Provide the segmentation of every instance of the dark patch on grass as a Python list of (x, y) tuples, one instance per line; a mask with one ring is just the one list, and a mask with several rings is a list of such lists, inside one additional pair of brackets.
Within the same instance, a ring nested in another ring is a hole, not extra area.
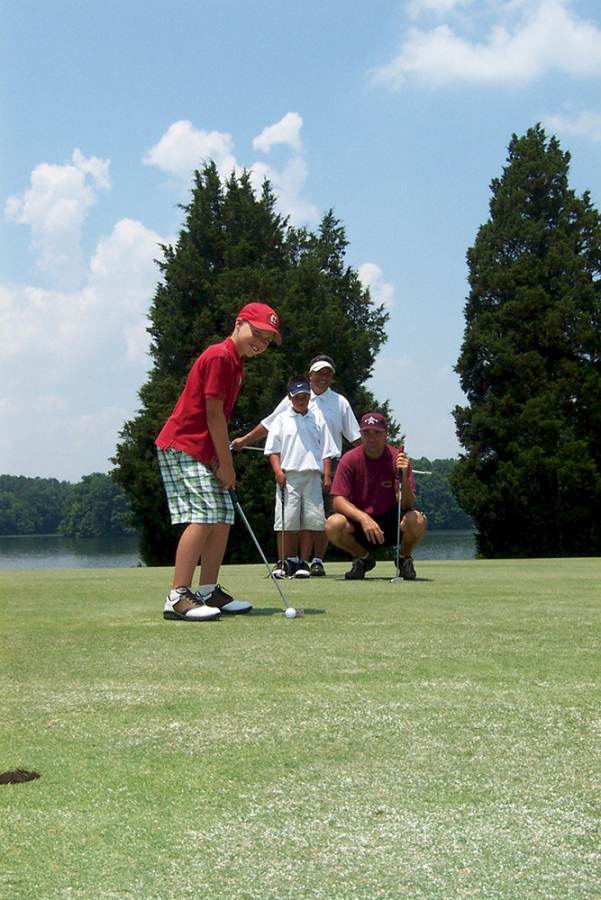
[(23, 769), (15, 769), (17, 770), (7, 771), (0, 773), (0, 784), (15, 784), (22, 783), (38, 779), (42, 776), (34, 771), (30, 771)]

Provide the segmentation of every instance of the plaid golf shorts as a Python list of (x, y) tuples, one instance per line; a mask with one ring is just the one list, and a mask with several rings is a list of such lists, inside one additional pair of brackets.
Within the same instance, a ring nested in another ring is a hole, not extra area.
[(234, 520), (234, 508), (228, 492), (220, 486), (213, 473), (211, 468), (182, 451), (172, 449), (164, 450), (157, 448), (159, 465), (166, 493), (172, 524), (198, 523), (203, 524), (232, 524)]

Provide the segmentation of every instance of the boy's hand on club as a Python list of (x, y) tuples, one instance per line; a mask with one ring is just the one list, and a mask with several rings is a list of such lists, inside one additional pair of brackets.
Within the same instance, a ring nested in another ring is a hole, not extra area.
[(278, 484), (281, 490), (285, 489), (286, 483), (286, 476), (283, 470), (280, 470), (275, 476)]
[(215, 476), (221, 487), (225, 489), (235, 488), (236, 474), (232, 463), (229, 462), (225, 464), (218, 464), (215, 470)]

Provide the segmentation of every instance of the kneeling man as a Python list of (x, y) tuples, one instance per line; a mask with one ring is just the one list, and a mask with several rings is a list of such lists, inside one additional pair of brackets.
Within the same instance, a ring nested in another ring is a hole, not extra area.
[(401, 544), (400, 576), (412, 581), (416, 576), (411, 553), (426, 532), (426, 516), (414, 509), (415, 497), (415, 483), (409, 458), (387, 442), (387, 421), (381, 413), (373, 412), (362, 416), (360, 423), (361, 445), (345, 453), (339, 463), (331, 488), (334, 513), (327, 519), (325, 528), (328, 539), (336, 546), (350, 553), (354, 559), (352, 567), (345, 575), (346, 580), (363, 579), (366, 572), (374, 568), (376, 564), (371, 551), (383, 544), (397, 546), (397, 532), (399, 479), (402, 479)]

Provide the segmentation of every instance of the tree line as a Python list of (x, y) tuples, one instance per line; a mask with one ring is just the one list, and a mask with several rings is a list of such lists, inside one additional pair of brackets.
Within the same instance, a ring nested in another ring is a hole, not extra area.
[(116, 536), (133, 533), (130, 506), (124, 491), (108, 474), (94, 473), (85, 476), (76, 484), (49, 478), (35, 478), (6, 475), (0, 475), (0, 535), (15, 535), (56, 534), (73, 537), (85, 537)]
[[(72, 537), (92, 537), (115, 536), (136, 533), (131, 521), (131, 508), (125, 492), (108, 474), (94, 473), (84, 476), (78, 484), (46, 478), (0, 475), (0, 535), (20, 535), (53, 534)], [(413, 462), (418, 469), (432, 471), (432, 476), (418, 476), (420, 504), (428, 514), (430, 527), (437, 529), (461, 529), (473, 527), (470, 518), (460, 509), (450, 489), (449, 478), (455, 464), (454, 460), (431, 460), (421, 458)], [(265, 480), (272, 485), (271, 471), (266, 467), (264, 473)]]

